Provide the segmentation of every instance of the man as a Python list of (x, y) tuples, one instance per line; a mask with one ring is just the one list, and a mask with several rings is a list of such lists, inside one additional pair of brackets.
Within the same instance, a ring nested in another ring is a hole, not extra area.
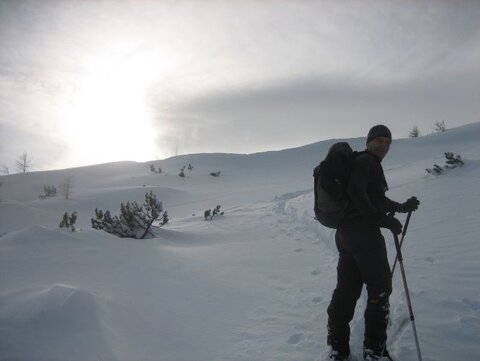
[(349, 342), (350, 332), (349, 323), (353, 318), (355, 306), (364, 284), (367, 286), (368, 300), (365, 313), (364, 360), (373, 361), (392, 361), (386, 348), (386, 331), (389, 313), (389, 296), (392, 290), (391, 274), (384, 239), (380, 231), (381, 227), (389, 229), (396, 234), (401, 234), (402, 224), (392, 216), (387, 216), (387, 212), (408, 212), (418, 209), (419, 202), (414, 196), (402, 204), (393, 201), (386, 197), (385, 193), (388, 189), (381, 163), (389, 150), (392, 139), (390, 130), (385, 125), (376, 125), (370, 129), (367, 137), (366, 150), (354, 158), (347, 191), (350, 201), (345, 219), (338, 228), (335, 237), (339, 255), (337, 270), (337, 285), (328, 308), (328, 337), (327, 342), (330, 347), (330, 360), (341, 361), (349, 360), (350, 351)]

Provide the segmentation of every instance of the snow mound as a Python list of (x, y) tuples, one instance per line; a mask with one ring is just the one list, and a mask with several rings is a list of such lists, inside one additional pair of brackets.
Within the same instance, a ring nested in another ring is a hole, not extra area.
[(0, 347), (3, 351), (0, 359), (5, 360), (14, 357), (19, 359), (40, 360), (69, 360), (72, 353), (79, 359), (91, 359), (97, 357), (112, 359), (113, 357), (105, 337), (106, 331), (101, 322), (99, 306), (96, 296), (86, 290), (73, 286), (61, 284), (56, 284), (46, 287), (16, 291), (0, 296), (0, 331), (3, 335)]
[(50, 327), (80, 331), (98, 329), (99, 324), (97, 314), (95, 298), (92, 294), (84, 290), (68, 285), (56, 284), (49, 287), (38, 289), (18, 291), (3, 297), (0, 310), (0, 318), (4, 315), (11, 315), (10, 321), (21, 322), (35, 328), (40, 328), (47, 324)]

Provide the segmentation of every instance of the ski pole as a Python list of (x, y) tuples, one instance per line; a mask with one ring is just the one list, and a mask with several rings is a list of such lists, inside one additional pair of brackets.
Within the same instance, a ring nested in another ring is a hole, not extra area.
[[(410, 219), (411, 215), (412, 215), (412, 211), (409, 211), (406, 219), (405, 224), (403, 228), (402, 236), (399, 244), (400, 248), (401, 248), (406, 234)], [(391, 275), (392, 273), (392, 278), (395, 270), (396, 265), (398, 258), (398, 251), (392, 267)]]
[(400, 268), (402, 276), (405, 292), (407, 304), (409, 312), (410, 319), (412, 326), (419, 361), (422, 361), (422, 358), (415, 324), (415, 320), (407, 283), (403, 262), (403, 259), (400, 245), (397, 234), (393, 234), (396, 248), (397, 252), (398, 263), (400, 264)]

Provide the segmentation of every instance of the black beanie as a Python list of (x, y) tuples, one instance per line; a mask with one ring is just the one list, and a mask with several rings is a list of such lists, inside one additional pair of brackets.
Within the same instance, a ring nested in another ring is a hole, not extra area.
[(367, 136), (367, 144), (372, 140), (375, 138), (380, 137), (385, 137), (389, 139), (390, 141), (392, 140), (392, 136), (390, 131), (386, 126), (382, 125), (377, 125), (373, 127), (372, 127), (369, 132)]

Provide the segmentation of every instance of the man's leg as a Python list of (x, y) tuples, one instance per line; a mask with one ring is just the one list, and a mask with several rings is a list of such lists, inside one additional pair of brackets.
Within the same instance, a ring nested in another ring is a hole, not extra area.
[(365, 315), (365, 329), (364, 348), (374, 350), (375, 354), (380, 353), (385, 347), (387, 337), (386, 332), (389, 314), (389, 299), (392, 289), (391, 273), (384, 241), (383, 236), (379, 233), (373, 243), (374, 246), (365, 251), (359, 252), (355, 256), (362, 275), (363, 282), (367, 285), (368, 299)]
[(331, 301), (327, 311), (328, 315), (328, 334), (327, 343), (335, 350), (339, 352), (343, 355), (350, 355), (350, 350), (349, 346), (350, 330), (349, 323), (353, 317), (356, 303), (361, 293), (363, 284), (360, 271), (357, 266), (355, 258), (342, 246), (342, 242), (337, 231), (336, 238), (336, 242), (339, 253), (339, 258), (337, 268), (337, 286), (333, 293)]

